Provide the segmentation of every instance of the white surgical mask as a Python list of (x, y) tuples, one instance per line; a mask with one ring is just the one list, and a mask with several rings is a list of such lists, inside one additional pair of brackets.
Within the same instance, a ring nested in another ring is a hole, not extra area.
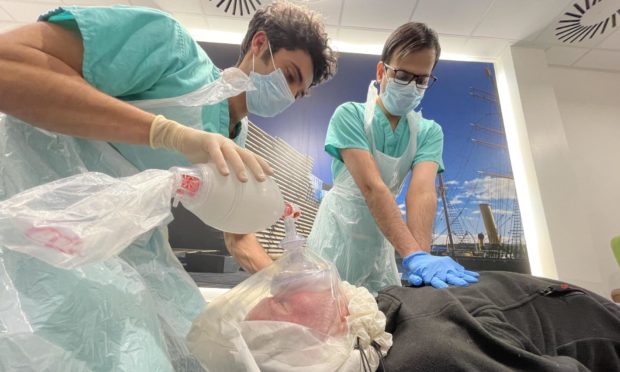
[(253, 57), (253, 68), (249, 75), (249, 77), (255, 86), (257, 90), (246, 91), (246, 101), (249, 112), (262, 117), (272, 117), (278, 115), (291, 105), (295, 100), (281, 69), (276, 67), (273, 59), (273, 55), (268, 41), (269, 49), (271, 56), (274, 71), (267, 75), (258, 74), (254, 70), (254, 54)]
[(396, 84), (393, 78), (388, 78), (386, 87), (380, 94), (381, 99), (386, 110), (391, 114), (397, 116), (401, 116), (405, 115), (416, 108), (419, 104), (424, 96), (425, 90), (417, 87), (415, 82), (411, 82), (407, 85)]

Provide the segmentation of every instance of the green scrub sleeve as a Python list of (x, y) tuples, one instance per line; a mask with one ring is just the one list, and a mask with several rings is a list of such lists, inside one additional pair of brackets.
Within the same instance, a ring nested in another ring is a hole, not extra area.
[(339, 150), (353, 148), (362, 149), (370, 151), (370, 146), (366, 134), (364, 130), (363, 105), (357, 104), (352, 102), (348, 102), (339, 106), (334, 113), (330, 121), (327, 132), (324, 147), (326, 152), (336, 159), (343, 161)]
[(75, 25), (81, 34), (84, 50), (82, 73), (85, 79), (92, 85), (106, 94), (126, 100), (152, 99), (178, 96), (190, 92), (204, 84), (204, 68), (209, 73), (215, 75), (219, 73), (204, 51), (199, 47), (184, 28), (175, 20), (167, 14), (154, 9), (122, 6), (102, 7), (68, 7), (57, 9), (41, 17), (40, 20), (55, 23), (70, 29)]
[(425, 123), (424, 124), (428, 126), (427, 130), (423, 131), (422, 136), (418, 136), (417, 141), (417, 148), (416, 155), (413, 162), (413, 166), (421, 162), (428, 161), (432, 161), (438, 164), (438, 173), (442, 173), (445, 169), (443, 161), (443, 149), (444, 135), (441, 126), (435, 122), (431, 120), (424, 119)]

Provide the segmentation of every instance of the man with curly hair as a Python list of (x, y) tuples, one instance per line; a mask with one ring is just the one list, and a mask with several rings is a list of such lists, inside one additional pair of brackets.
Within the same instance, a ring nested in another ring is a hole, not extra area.
[[(251, 19), (237, 66), (221, 71), (183, 27), (167, 14), (154, 9), (122, 6), (102, 7), (63, 6), (40, 17), (39, 21), (0, 35), (0, 112), (0, 150), (0, 201), (31, 187), (79, 173), (93, 170), (118, 177), (153, 168), (163, 169), (195, 163), (214, 162), (222, 174), (234, 173), (243, 182), (252, 176), (262, 182), (272, 171), (266, 161), (244, 148), (248, 112), (267, 117), (277, 115), (316, 85), (330, 78), (335, 73), (335, 55), (328, 46), (324, 25), (315, 12), (281, 1), (260, 8)], [(0, 276), (6, 274), (26, 302), (21, 302), (24, 318), (39, 339), (23, 339), (24, 345), (45, 342), (48, 354), (30, 356), (63, 364), (60, 370), (166, 370), (175, 351), (169, 349), (184, 338), (194, 317), (201, 312), (205, 301), (170, 249), (165, 227), (151, 230), (116, 257), (72, 270), (61, 270), (36, 259), (0, 247)], [(261, 254), (253, 263), (268, 259), (253, 235), (237, 235), (227, 240), (233, 256), (246, 258)], [(250, 272), (259, 268), (244, 263)]]

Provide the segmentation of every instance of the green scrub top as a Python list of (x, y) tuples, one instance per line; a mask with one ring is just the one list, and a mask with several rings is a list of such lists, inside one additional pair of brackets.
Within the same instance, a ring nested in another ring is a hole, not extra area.
[[(126, 101), (168, 98), (187, 94), (220, 77), (221, 73), (205, 52), (181, 25), (169, 15), (155, 9), (123, 6), (106, 7), (84, 7), (70, 6), (58, 8), (40, 17), (39, 20), (58, 24), (68, 29), (79, 30), (82, 36), (84, 51), (82, 72), (85, 80), (104, 93)], [(229, 112), (227, 100), (214, 105), (202, 107), (203, 130), (216, 133), (229, 137)], [(240, 131), (237, 125), (236, 132)]]
[[(348, 102), (339, 106), (334, 113), (328, 127), (325, 143), (325, 151), (333, 157), (331, 171), (334, 179), (345, 166), (340, 153), (341, 149), (357, 148), (372, 151), (364, 127), (364, 121), (365, 103)], [(389, 156), (398, 157), (402, 155), (409, 144), (410, 132), (406, 117), (402, 117), (393, 131), (386, 115), (376, 106), (372, 123), (375, 140), (375, 145), (378, 150)], [(439, 165), (438, 173), (444, 172), (444, 166), (442, 158), (443, 148), (443, 133), (439, 124), (432, 120), (422, 119), (417, 125), (418, 129), (416, 154), (411, 167), (421, 162), (432, 161)]]

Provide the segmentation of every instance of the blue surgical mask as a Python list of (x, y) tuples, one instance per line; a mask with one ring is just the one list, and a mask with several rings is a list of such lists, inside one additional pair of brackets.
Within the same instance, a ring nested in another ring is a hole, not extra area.
[(246, 100), (248, 111), (253, 114), (263, 117), (272, 117), (281, 113), (293, 103), (295, 99), (280, 68), (276, 68), (271, 50), (270, 44), (268, 44), (271, 57), (274, 67), (274, 71), (267, 75), (258, 74), (254, 70), (254, 54), (253, 57), (253, 69), (248, 76), (255, 86), (256, 90), (246, 91)]
[(402, 116), (407, 114), (418, 106), (424, 96), (425, 90), (423, 89), (419, 89), (413, 81), (407, 85), (403, 85), (395, 83), (393, 78), (389, 78), (385, 89), (380, 93), (380, 97), (386, 110), (391, 114), (397, 116)]

